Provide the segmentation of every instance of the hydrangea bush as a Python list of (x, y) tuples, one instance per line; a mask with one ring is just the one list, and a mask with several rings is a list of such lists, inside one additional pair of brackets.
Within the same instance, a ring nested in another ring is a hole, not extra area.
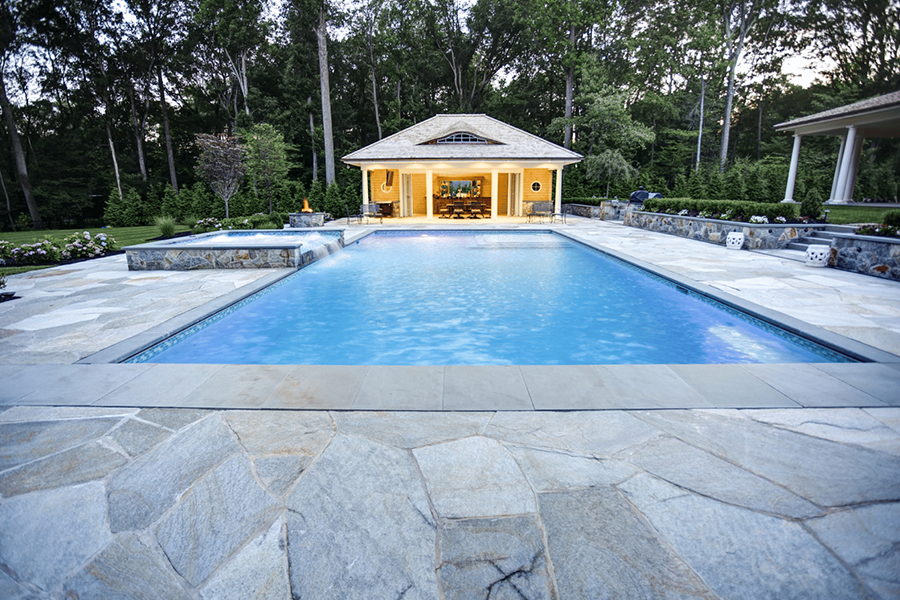
[(50, 241), (45, 239), (31, 244), (23, 244), (20, 246), (12, 248), (11, 253), (11, 258), (15, 260), (18, 265), (24, 265), (59, 262), (61, 256), (60, 249)]
[(102, 256), (107, 252), (116, 249), (116, 242), (112, 237), (104, 233), (100, 233), (92, 237), (88, 231), (71, 234), (63, 242), (60, 252), (62, 259), (69, 259), (90, 258)]

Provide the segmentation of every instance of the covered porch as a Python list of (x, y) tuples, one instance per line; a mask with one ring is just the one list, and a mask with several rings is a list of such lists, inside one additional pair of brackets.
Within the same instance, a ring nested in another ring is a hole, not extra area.
[(776, 125), (775, 131), (793, 132), (793, 148), (784, 202), (792, 202), (798, 167), (802, 138), (809, 136), (839, 136), (841, 140), (828, 203), (833, 204), (844, 204), (852, 202), (857, 173), (864, 140), (868, 138), (900, 138), (900, 91), (898, 91)]
[(529, 214), (535, 202), (552, 202), (557, 213), (561, 207), (562, 164), (542, 163), (454, 163), (440, 162), (426, 163), (418, 162), (401, 164), (361, 164), (363, 203), (376, 203), (380, 205), (385, 216), (404, 218), (421, 217), (428, 219), (443, 218), (456, 221), (463, 219), (497, 219), (501, 217), (524, 217)]
[(551, 202), (555, 212), (560, 212), (562, 201), (562, 171), (565, 166), (582, 160), (581, 155), (484, 115), (438, 115), (343, 157), (342, 162), (361, 168), (362, 204), (377, 203), (384, 216), (395, 218), (445, 219), (451, 221), (511, 218), (523, 218), (530, 214), (536, 202)]

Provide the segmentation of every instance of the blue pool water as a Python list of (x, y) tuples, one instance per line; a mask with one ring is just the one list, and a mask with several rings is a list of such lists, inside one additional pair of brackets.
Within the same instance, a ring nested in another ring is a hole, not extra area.
[(242, 364), (419, 365), (689, 364), (738, 363), (838, 362), (847, 358), (799, 338), (788, 339), (768, 325), (693, 297), (672, 284), (557, 234), (545, 233), (380, 232), (302, 270), (283, 281), (132, 359), (136, 362)]

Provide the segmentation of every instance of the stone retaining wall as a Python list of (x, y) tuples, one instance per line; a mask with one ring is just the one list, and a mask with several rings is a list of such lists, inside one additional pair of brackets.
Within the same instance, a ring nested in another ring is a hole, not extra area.
[(599, 206), (576, 204), (563, 204), (564, 210), (568, 210), (568, 214), (589, 218), (604, 220), (623, 220), (628, 213), (633, 209), (631, 203), (618, 201), (603, 201)]
[(772, 249), (783, 248), (796, 239), (811, 234), (815, 231), (823, 229), (826, 225), (768, 224), (755, 224), (637, 211), (629, 212), (624, 219), (625, 225), (679, 236), (724, 246), (728, 233), (741, 232), (745, 235), (744, 249)]
[(344, 246), (341, 237), (332, 241), (311, 250), (303, 251), (301, 246), (286, 248), (250, 248), (236, 249), (217, 248), (201, 248), (130, 249), (125, 252), (129, 270), (182, 270), (215, 269), (272, 268), (296, 268), (338, 251)]
[(871, 236), (841, 235), (836, 233), (832, 245), (831, 258), (829, 265), (841, 269), (894, 280), (900, 281), (900, 239), (883, 238)]

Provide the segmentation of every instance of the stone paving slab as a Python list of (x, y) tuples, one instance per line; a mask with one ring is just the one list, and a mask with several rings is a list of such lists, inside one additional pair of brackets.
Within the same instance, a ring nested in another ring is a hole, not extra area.
[(112, 365), (94, 364), (25, 366), (8, 377), (9, 387), (0, 388), (0, 405), (27, 404), (51, 406), (176, 407), (331, 410), (471, 411), (476, 410), (570, 410), (706, 408), (877, 407), (900, 405), (900, 370), (883, 363), (836, 364), (832, 366), (809, 364), (752, 365), (649, 365), (380, 367), (358, 366), (159, 365)]
[[(130, 422), (150, 424), (171, 436), (135, 455), (121, 454), (122, 463), (82, 484), (60, 471), (44, 470), (35, 475), (36, 487), (0, 497), (0, 592), (11, 598), (306, 598), (533, 598), (537, 599), (656, 598), (896, 598), (899, 587), (897, 562), (900, 534), (900, 456), (891, 450), (900, 440), (900, 408), (529, 412), (407, 413), (149, 409), (124, 411), (16, 406), (0, 413), (0, 426), (37, 432), (57, 450), (36, 452), (31, 438), (0, 429), (0, 446), (8, 456), (24, 457), (28, 466), (107, 439)], [(72, 455), (73, 469), (93, 468), (94, 457)], [(0, 480), (21, 467), (8, 465), (0, 471)]]

